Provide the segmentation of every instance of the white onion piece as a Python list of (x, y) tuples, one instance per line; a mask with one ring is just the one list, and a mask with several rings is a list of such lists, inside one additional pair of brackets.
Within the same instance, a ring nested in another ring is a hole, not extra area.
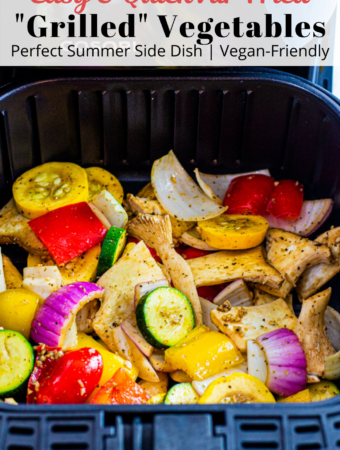
[(108, 221), (110, 225), (120, 228), (125, 228), (128, 221), (128, 216), (124, 208), (120, 204), (113, 196), (111, 193), (106, 190), (103, 190), (92, 198), (91, 203), (95, 205), (105, 217)]
[(257, 378), (265, 384), (267, 379), (268, 372), (267, 365), (264, 352), (258, 344), (253, 340), (247, 340), (247, 349), (248, 369), (248, 373), (253, 376)]
[(288, 220), (275, 218), (268, 213), (267, 213), (262, 216), (269, 222), (269, 228), (277, 228), (303, 236), (308, 236), (315, 232), (327, 219), (332, 211), (334, 201), (330, 199), (322, 199), (324, 200), (304, 201), (303, 204), (300, 217), (295, 221), (290, 221)]
[(214, 251), (220, 250), (214, 248), (210, 246), (202, 240), (200, 235), (196, 229), (197, 228), (193, 228), (183, 233), (179, 239), (181, 242), (189, 246), (200, 250), (209, 251)]
[(270, 176), (270, 173), (268, 169), (263, 169), (265, 170), (260, 170), (251, 172), (247, 172), (238, 174), (226, 175), (217, 175), (207, 174), (201, 173), (197, 171), (196, 176), (197, 178), (197, 173), (204, 184), (205, 183), (219, 199), (223, 201), (227, 190), (230, 184), (233, 179), (244, 175), (257, 174), (261, 174)]
[(307, 383), (310, 384), (319, 383), (321, 381), (319, 377), (317, 375), (311, 374), (307, 374)]
[(208, 326), (211, 330), (216, 331), (218, 331), (218, 328), (213, 324), (211, 320), (210, 315), (211, 310), (216, 309), (217, 305), (203, 298), (199, 297), (200, 305), (201, 303), (202, 315), (202, 320), (204, 325)]
[(156, 349), (149, 359), (150, 362), (152, 366), (156, 371), (168, 373), (173, 372), (174, 370), (170, 364), (166, 362), (165, 361), (164, 351), (162, 350), (158, 350)]
[(154, 348), (146, 341), (140, 332), (137, 325), (136, 321), (136, 317), (134, 313), (127, 319), (121, 323), (121, 327), (124, 332), (139, 349), (145, 356), (150, 357), (153, 352)]
[(246, 284), (243, 279), (238, 279), (230, 284), (225, 288), (214, 298), (213, 303), (217, 305), (220, 305), (227, 301), (231, 304), (232, 307), (237, 306), (253, 306), (252, 297), (250, 292)]
[(106, 217), (105, 216), (94, 203), (90, 202), (88, 204), (92, 211), (97, 217), (101, 222), (106, 229), (109, 230), (111, 227), (110, 223)]
[(146, 357), (139, 349), (136, 345), (124, 332), (121, 326), (113, 328), (112, 334), (115, 346), (118, 353), (122, 358), (126, 359), (135, 365), (139, 370), (139, 377), (146, 381), (155, 382), (160, 382), (157, 374)]
[(153, 282), (153, 281), (144, 282), (136, 285), (135, 287), (134, 302), (134, 308), (136, 309), (138, 301), (146, 294), (158, 288), (159, 287), (169, 287), (169, 281), (165, 279), (161, 279), (161, 280)]
[(92, 324), (92, 321), (97, 313), (99, 308), (99, 304), (98, 300), (93, 300), (85, 305), (77, 314), (76, 319), (77, 332), (82, 332), (86, 334), (89, 334), (94, 332)]
[(328, 306), (326, 309), (324, 319), (326, 328), (326, 332), (329, 338), (330, 339), (335, 350), (338, 351), (340, 350), (340, 315), (337, 311), (332, 308)]
[(169, 154), (155, 161), (152, 168), (151, 178), (156, 197), (168, 214), (180, 221), (193, 221), (206, 220), (221, 215), (227, 208), (221, 206), (209, 198), (196, 184), (184, 169), (172, 151)]
[(4, 272), (3, 262), (1, 248), (0, 249), (0, 292), (2, 292), (6, 290), (6, 286)]
[(61, 288), (63, 282), (61, 274), (59, 270), (58, 266), (36, 266), (34, 267), (28, 267), (24, 268), (23, 273), (23, 287), (28, 290), (34, 292), (39, 295), (41, 299), (40, 304), (50, 296), (54, 292)]
[(217, 197), (213, 191), (210, 186), (203, 181), (197, 168), (194, 171), (196, 178), (198, 184), (206, 195), (218, 204), (222, 206), (223, 202), (220, 198)]
[(335, 380), (340, 378), (340, 352), (338, 352), (333, 355), (325, 359), (325, 368), (323, 376), (323, 378), (330, 380)]
[(201, 381), (193, 381), (192, 384), (193, 387), (197, 393), (197, 394), (201, 396), (209, 385), (215, 380), (221, 377), (225, 377), (230, 375), (234, 373), (247, 373), (247, 364), (248, 363), (244, 362), (240, 364), (235, 366), (231, 368), (218, 373), (218, 374), (212, 376)]

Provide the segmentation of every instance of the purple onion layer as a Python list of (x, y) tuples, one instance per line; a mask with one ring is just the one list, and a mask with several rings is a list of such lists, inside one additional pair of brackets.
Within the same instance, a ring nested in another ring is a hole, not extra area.
[(293, 395), (301, 391), (305, 388), (307, 381), (307, 361), (303, 350), (302, 345), (297, 336), (292, 330), (282, 328), (265, 334), (256, 339), (258, 343), (264, 351), (268, 367), (268, 373), (266, 385), (273, 392), (279, 395), (286, 397)]

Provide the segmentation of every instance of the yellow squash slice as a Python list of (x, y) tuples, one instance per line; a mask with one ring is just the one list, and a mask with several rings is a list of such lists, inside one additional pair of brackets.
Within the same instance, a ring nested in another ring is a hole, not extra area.
[(87, 201), (89, 193), (86, 171), (78, 165), (72, 163), (50, 162), (36, 167), (26, 172), (17, 179), (13, 186), (13, 195), (17, 209), (21, 214), (30, 219), (38, 217), (48, 212), (67, 205)]
[(202, 239), (210, 246), (214, 248), (229, 250), (239, 250), (252, 248), (261, 244), (265, 238), (268, 227), (268, 222), (262, 216), (238, 215), (224, 215), (205, 221), (198, 222), (199, 231), (200, 231)]
[(251, 375), (242, 373), (235, 373), (225, 377), (220, 377), (211, 383), (200, 398), (198, 402), (200, 404), (215, 404), (222, 403), (226, 404), (235, 403), (275, 403), (275, 399), (266, 386), (257, 378)]
[(109, 172), (102, 168), (98, 167), (91, 167), (86, 169), (88, 179), (89, 187), (89, 200), (101, 191), (106, 190), (111, 193), (116, 200), (122, 205), (124, 194), (123, 188), (117, 178)]

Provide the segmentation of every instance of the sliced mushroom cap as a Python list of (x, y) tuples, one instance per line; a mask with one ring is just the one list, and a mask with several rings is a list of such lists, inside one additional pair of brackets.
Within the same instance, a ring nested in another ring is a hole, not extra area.
[(325, 359), (334, 354), (335, 350), (329, 338), (326, 333), (325, 320), (325, 312), (330, 299), (332, 290), (330, 288), (320, 293), (316, 294), (308, 299), (304, 300), (298, 321), (296, 332), (303, 346), (307, 360), (307, 369), (309, 374), (317, 375), (321, 377), (323, 375), (325, 368)]
[(296, 285), (297, 280), (307, 267), (311, 267), (317, 264), (322, 263), (329, 264), (332, 258), (330, 249), (325, 245), (294, 234), (292, 233), (277, 229), (270, 229), (267, 234), (267, 261), (284, 277), (284, 281), (279, 290), (269, 290), (265, 288), (263, 290), (282, 298), (286, 298), (288, 294)]
[(323, 244), (328, 246), (332, 254), (334, 261), (332, 264), (321, 263), (305, 270), (297, 283), (297, 291), (301, 301), (309, 297), (319, 290), (326, 283), (338, 273), (340, 272), (340, 226), (324, 233), (317, 238), (316, 242)]

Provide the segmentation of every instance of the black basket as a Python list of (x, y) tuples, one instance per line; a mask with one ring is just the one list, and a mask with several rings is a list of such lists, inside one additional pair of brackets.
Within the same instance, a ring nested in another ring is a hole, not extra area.
[[(197, 166), (206, 173), (229, 173), (268, 168), (277, 179), (288, 177), (304, 183), (309, 198), (333, 197), (335, 201), (334, 213), (328, 223), (339, 225), (340, 189), (338, 178), (340, 159), (340, 102), (324, 90), (298, 78), (271, 73), (233, 71), (224, 77), (212, 78), (207, 77), (175, 78), (164, 77), (136, 78), (75, 78), (14, 83), (0, 90), (0, 185), (3, 205), (10, 195), (12, 182), (19, 175), (34, 165), (53, 160), (73, 161), (85, 166), (100, 165), (108, 168), (122, 180), (126, 191), (135, 192), (149, 179), (152, 162), (172, 149), (190, 172)], [(0, 448), (8, 450), (85, 450), (190, 450), (289, 449), (304, 450), (340, 448), (340, 396), (322, 403), (303, 404), (152, 406), (94, 406), (88, 405), (14, 406), (0, 404)], [(340, 311), (340, 304), (336, 300), (340, 285), (335, 278), (331, 284), (334, 289), (332, 305)], [(25, 264), (22, 257), (25, 253), (15, 249), (11, 254), (17, 263)]]

